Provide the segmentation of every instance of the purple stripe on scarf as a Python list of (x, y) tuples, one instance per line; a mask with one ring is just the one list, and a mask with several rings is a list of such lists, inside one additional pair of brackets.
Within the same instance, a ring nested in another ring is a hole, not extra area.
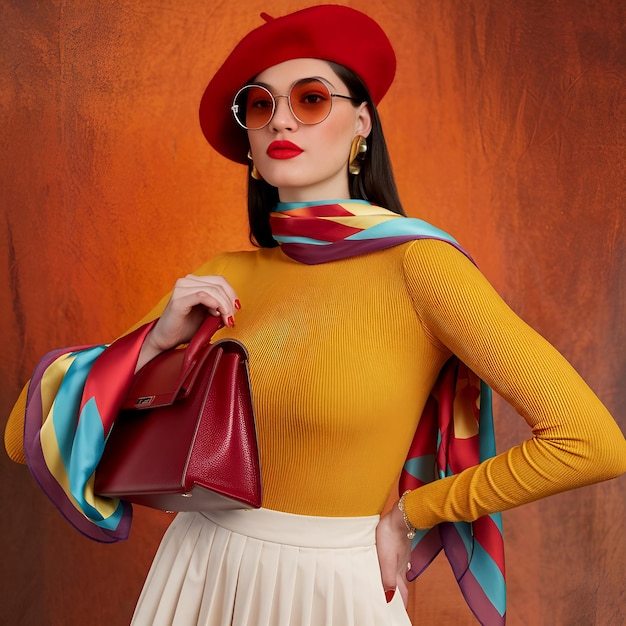
[(442, 544), (438, 526), (434, 526), (419, 540), (419, 550), (413, 550), (410, 559), (410, 568), (406, 575), (407, 580), (410, 582), (414, 580), (426, 570), (442, 549)]
[(470, 596), (472, 600), (468, 605), (480, 623), (487, 626), (504, 626), (506, 622), (506, 613), (501, 615), (486, 595), (482, 587), (469, 569), (463, 578), (459, 583), (459, 586), (463, 595), (467, 600)]
[(506, 613), (502, 616), (486, 594), (480, 583), (469, 568), (467, 548), (454, 523), (443, 523), (439, 525), (446, 556), (449, 561), (462, 593), (472, 611), (481, 624), (491, 626), (503, 626), (506, 622)]
[(448, 240), (436, 238), (428, 235), (403, 235), (379, 239), (344, 240), (325, 245), (318, 245), (295, 243), (282, 243), (281, 247), (285, 254), (296, 261), (309, 265), (313, 265), (347, 258), (396, 246), (411, 241), (422, 239), (436, 239), (450, 244), (466, 254), (457, 244)]

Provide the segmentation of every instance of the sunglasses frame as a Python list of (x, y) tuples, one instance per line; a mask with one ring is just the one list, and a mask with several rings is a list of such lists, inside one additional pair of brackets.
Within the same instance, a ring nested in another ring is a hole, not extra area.
[[(332, 93), (330, 85), (322, 77), (306, 77), (297, 80), (291, 85), (287, 94), (282, 94), (274, 95), (265, 85), (253, 83), (246, 84), (238, 90), (233, 99), (233, 103), (230, 108), (234, 118), (238, 125), (245, 130), (261, 130), (270, 124), (275, 114), (277, 107), (277, 98), (286, 98), (290, 112), (298, 123), (305, 125), (316, 125), (321, 123), (327, 119), (332, 111), (332, 99), (336, 97), (348, 100), (358, 104), (361, 102), (358, 99), (351, 96), (336, 93)], [(299, 84), (305, 82), (317, 82), (322, 84), (328, 92), (330, 99), (330, 105), (327, 113), (321, 120), (314, 122), (306, 122), (300, 119), (296, 114), (293, 109), (291, 101), (291, 94), (294, 88)], [(236, 103), (237, 99), (243, 91), (253, 87), (264, 90), (270, 97), (272, 101), (272, 110), (267, 122), (260, 127), (250, 128), (243, 124), (238, 117), (239, 109), (240, 105)]]

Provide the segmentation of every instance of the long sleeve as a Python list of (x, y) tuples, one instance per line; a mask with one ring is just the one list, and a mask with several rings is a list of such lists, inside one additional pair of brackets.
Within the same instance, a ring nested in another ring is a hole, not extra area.
[(433, 343), (455, 354), (516, 409), (532, 429), (532, 437), (519, 445), (456, 476), (436, 481), (413, 492), (406, 500), (407, 515), (416, 527), (427, 528), (443, 521), (471, 521), (483, 515), (512, 508), (559, 492), (615, 477), (626, 471), (626, 442), (618, 426), (601, 402), (566, 360), (544, 339), (526, 324), (506, 305), (472, 263), (450, 245), (431, 240), (416, 242), (410, 246), (405, 257), (405, 277), (416, 311)]

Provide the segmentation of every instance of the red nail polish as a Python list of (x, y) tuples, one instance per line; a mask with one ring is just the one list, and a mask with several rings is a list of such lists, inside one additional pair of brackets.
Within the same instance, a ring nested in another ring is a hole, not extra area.
[(228, 321), (227, 319), (228, 326), (232, 328), (235, 324), (233, 316), (229, 316)]
[(241, 304), (239, 300), (235, 298), (234, 305), (237, 310), (241, 309)]
[(391, 589), (386, 591), (385, 592), (386, 602), (389, 603), (393, 598), (395, 594), (395, 589)]

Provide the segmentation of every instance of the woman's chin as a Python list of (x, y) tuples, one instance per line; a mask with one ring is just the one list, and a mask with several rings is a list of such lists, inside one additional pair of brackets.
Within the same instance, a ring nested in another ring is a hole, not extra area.
[(349, 189), (347, 175), (341, 179), (337, 177), (320, 179), (311, 177), (309, 173), (297, 172), (269, 172), (267, 176), (262, 173), (263, 179), (269, 184), (277, 188), (281, 202), (304, 202), (349, 197)]
[(296, 171), (295, 168), (291, 168), (284, 167), (281, 163), (277, 166), (264, 167), (263, 171), (259, 170), (260, 174), (267, 183), (279, 189), (288, 188), (294, 189), (300, 187), (305, 187), (310, 185), (315, 181), (311, 181), (311, 177), (300, 171)]

